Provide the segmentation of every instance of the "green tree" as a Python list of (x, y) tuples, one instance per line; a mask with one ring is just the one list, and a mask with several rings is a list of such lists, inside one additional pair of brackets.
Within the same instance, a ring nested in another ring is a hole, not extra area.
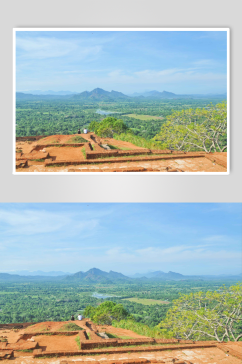
[(115, 134), (120, 134), (126, 132), (128, 129), (127, 125), (125, 124), (123, 120), (114, 118), (115, 117), (107, 117), (99, 123), (92, 121), (89, 126), (90, 130), (96, 132), (94, 133), (101, 137), (106, 137), (113, 138), (114, 133)]
[(200, 292), (182, 295), (177, 300), (173, 301), (173, 306), (167, 313), (166, 319), (157, 326), (164, 332), (172, 333), (172, 337), (197, 340), (215, 339), (220, 342), (223, 341), (237, 341), (242, 338), (241, 326), (242, 320), (242, 282), (228, 288), (224, 286), (216, 291)]
[(95, 121), (92, 121), (89, 125), (89, 130), (95, 133), (96, 133), (97, 128), (98, 130), (99, 123)]
[(104, 324), (111, 325), (113, 320), (119, 321), (124, 319), (129, 316), (129, 314), (127, 310), (126, 311), (122, 305), (123, 304), (116, 304), (115, 302), (109, 301), (105, 301), (97, 307), (87, 306), (85, 310), (84, 311), (84, 316), (90, 317), (90, 319), (94, 322), (98, 324)]
[(206, 108), (188, 109), (180, 111), (176, 111), (171, 115), (167, 116), (167, 122), (163, 124), (159, 133), (153, 139), (162, 142), (162, 147), (171, 149), (187, 151), (198, 150), (208, 152), (217, 152), (215, 151), (224, 152), (227, 148), (227, 105), (225, 101), (214, 106), (212, 104)]

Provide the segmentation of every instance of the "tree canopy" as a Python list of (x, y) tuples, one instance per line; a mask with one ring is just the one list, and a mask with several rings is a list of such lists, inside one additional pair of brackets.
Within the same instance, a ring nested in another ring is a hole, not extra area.
[(122, 304), (116, 304), (115, 302), (109, 301), (105, 301), (97, 307), (89, 306), (86, 307), (84, 312), (84, 316), (86, 316), (90, 318), (94, 323), (101, 324), (111, 325), (113, 320), (119, 321), (129, 317), (129, 318), (133, 317), (127, 312), (129, 311), (125, 310)]
[(181, 295), (179, 299), (173, 301), (173, 306), (167, 313), (165, 320), (161, 322), (158, 326), (164, 333), (168, 333), (174, 337), (179, 338), (197, 340), (204, 340), (231, 341), (237, 341), (242, 338), (242, 282), (228, 288), (224, 286), (218, 290), (214, 291), (192, 293), (187, 295)]
[(162, 142), (162, 148), (166, 149), (166, 148), (185, 151), (191, 151), (198, 150), (208, 152), (224, 152), (227, 148), (227, 105), (225, 101), (215, 106), (211, 104), (207, 108), (188, 109), (180, 111), (175, 111), (172, 115), (168, 115), (166, 123), (163, 124), (159, 133), (153, 139)]
[(96, 132), (95, 133), (95, 134), (101, 137), (106, 137), (113, 138), (114, 133), (115, 134), (120, 134), (126, 132), (128, 129), (127, 125), (125, 124), (123, 120), (114, 118), (115, 117), (107, 117), (100, 122), (92, 121), (89, 126), (90, 131)]

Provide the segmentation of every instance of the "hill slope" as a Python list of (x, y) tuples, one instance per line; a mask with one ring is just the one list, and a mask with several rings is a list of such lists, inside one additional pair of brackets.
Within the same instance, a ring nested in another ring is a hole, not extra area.
[(131, 98), (130, 97), (120, 92), (114, 91), (108, 92), (110, 91), (106, 91), (100, 88), (97, 88), (89, 92), (87, 91), (85, 91), (79, 94), (73, 95), (72, 94), (72, 99), (84, 100), (97, 101), (107, 101), (124, 100), (128, 100)]
[(111, 271), (108, 273), (96, 268), (93, 268), (84, 273), (80, 271), (72, 275), (66, 277), (66, 280), (73, 281), (80, 280), (86, 282), (94, 282), (92, 283), (99, 282), (107, 282), (105, 283), (112, 282), (131, 281), (131, 279), (120, 273), (114, 272), (115, 271)]

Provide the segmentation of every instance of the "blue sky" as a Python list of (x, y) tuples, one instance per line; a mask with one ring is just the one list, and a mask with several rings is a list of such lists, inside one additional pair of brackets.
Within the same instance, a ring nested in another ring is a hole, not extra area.
[(94, 267), (107, 271), (112, 270), (128, 274), (159, 270), (166, 272), (173, 271), (185, 274), (238, 274), (242, 272), (242, 253), (241, 238), (242, 204), (159, 204), (102, 204), (64, 204), (39, 204), (0, 204), (0, 272), (9, 272), (19, 270), (38, 270), (49, 271), (58, 270), (70, 272), (85, 271)]
[(38, 90), (71, 91), (81, 92), (99, 87), (109, 91), (113, 90), (125, 93), (142, 92), (148, 90), (168, 91), (182, 94), (191, 93), (225, 93), (227, 88), (227, 33), (222, 31), (72, 31), (16, 31), (16, 91)]

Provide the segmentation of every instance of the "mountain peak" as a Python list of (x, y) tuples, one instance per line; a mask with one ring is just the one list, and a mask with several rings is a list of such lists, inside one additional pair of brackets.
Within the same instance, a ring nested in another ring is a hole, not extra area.
[(98, 93), (103, 94), (109, 92), (107, 91), (106, 91), (100, 88), (95, 88), (95, 89), (90, 92), (93, 93)]
[(87, 91), (85, 91), (76, 95), (73, 95), (72, 98), (73, 98), (81, 100), (88, 100), (88, 99), (96, 101), (112, 101), (124, 99), (130, 99), (130, 97), (120, 92), (119, 92), (112, 90), (111, 92), (103, 90), (104, 89), (99, 88), (95, 88), (95, 89), (89, 92)]

